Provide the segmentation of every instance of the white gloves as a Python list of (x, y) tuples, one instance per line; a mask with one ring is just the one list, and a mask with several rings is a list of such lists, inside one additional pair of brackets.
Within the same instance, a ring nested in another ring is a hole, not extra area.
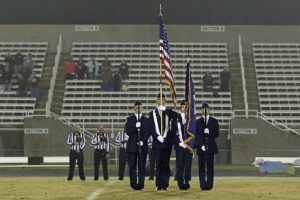
[(164, 141), (164, 139), (160, 134), (157, 138), (157, 140), (161, 143), (165, 142)]
[(143, 146), (143, 141), (139, 141), (141, 142), (137, 143), (138, 146)]
[(166, 109), (166, 107), (162, 105), (160, 105), (159, 108), (161, 111), (165, 111)]
[(186, 147), (184, 143), (182, 142), (178, 144), (180, 145), (179, 146), (185, 149)]
[(136, 122), (136, 128), (140, 128), (141, 127), (141, 123), (140, 122)]
[(209, 134), (209, 129), (207, 128), (205, 128), (204, 131), (205, 134)]
[(201, 148), (202, 151), (206, 151), (204, 144)]

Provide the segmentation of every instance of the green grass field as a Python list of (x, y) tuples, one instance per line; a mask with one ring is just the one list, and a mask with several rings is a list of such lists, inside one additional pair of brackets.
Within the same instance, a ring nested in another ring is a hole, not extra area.
[(241, 200), (245, 199), (288, 200), (300, 200), (300, 178), (281, 178), (263, 177), (259, 178), (249, 177), (216, 177), (214, 189), (210, 191), (200, 191), (198, 178), (194, 177), (191, 183), (191, 189), (188, 191), (180, 191), (177, 186), (177, 182), (171, 180), (169, 191), (155, 191), (155, 182), (146, 180), (144, 191), (134, 191), (130, 189), (128, 177), (124, 181), (120, 181), (113, 177), (107, 182), (101, 180), (95, 183), (89, 176), (86, 181), (81, 181), (76, 176), (73, 181), (67, 182), (65, 177), (0, 177), (0, 200), (13, 199), (47, 199), (51, 200), (98, 199), (104, 200), (108, 199), (119, 200), (163, 200), (168, 199), (181, 200), (196, 199), (211, 200), (220, 199)]

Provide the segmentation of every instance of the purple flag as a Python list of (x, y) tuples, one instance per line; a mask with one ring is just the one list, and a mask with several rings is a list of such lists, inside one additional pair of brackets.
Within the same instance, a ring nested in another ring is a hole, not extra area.
[(186, 76), (185, 89), (186, 112), (186, 127), (184, 135), (184, 142), (187, 146), (187, 147), (192, 153), (195, 145), (196, 123), (196, 114), (195, 95), (195, 90), (190, 70), (189, 71), (190, 63), (190, 59), (188, 59), (187, 64)]

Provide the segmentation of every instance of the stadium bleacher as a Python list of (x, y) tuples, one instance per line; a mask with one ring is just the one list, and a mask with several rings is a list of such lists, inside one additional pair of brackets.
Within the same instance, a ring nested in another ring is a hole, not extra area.
[[(21, 98), (17, 96), (18, 85), (16, 83), (16, 77), (13, 77), (11, 91), (0, 91), (0, 119), (1, 125), (22, 125), (24, 120), (24, 116), (29, 116), (33, 114), (36, 103), (36, 98), (26, 97)], [(44, 64), (47, 53), (48, 43), (44, 42), (0, 42), (0, 64), (4, 63), (5, 56), (9, 53), (13, 56), (19, 51), (21, 52), (24, 57), (29, 53), (31, 53), (33, 59), (35, 64), (32, 71), (36, 72), (36, 75), (41, 78)], [(0, 78), (2, 76), (0, 72)]]
[(300, 103), (299, 99), (300, 93), (299, 83), (300, 77), (299, 78), (300, 70), (300, 44), (296, 43), (252, 43), (253, 51), (258, 87), (260, 103), (260, 108), (262, 113), (292, 128), (297, 128), (300, 121), (299, 119), (300, 115)]
[[(81, 43), (73, 43), (71, 55), (74, 60), (78, 60), (81, 55), (86, 62), (93, 57), (101, 64), (106, 55), (112, 63), (113, 68), (119, 66), (124, 58), (129, 66), (129, 79), (125, 81), (128, 85), (128, 91), (105, 92), (101, 91), (101, 80), (67, 80), (66, 85), (63, 103), (62, 114), (63, 118), (75, 123), (83, 124), (86, 129), (93, 129), (97, 124), (113, 123), (116, 127), (123, 128), (126, 117), (132, 114), (132, 108), (134, 101), (138, 99), (143, 101), (144, 113), (151, 111), (155, 106), (156, 95), (159, 90), (159, 55), (157, 43)], [(232, 114), (231, 92), (218, 92), (217, 96), (211, 92), (202, 92), (202, 77), (206, 71), (210, 71), (215, 81), (214, 87), (219, 88), (219, 74), (228, 63), (227, 43), (172, 43), (170, 45), (173, 68), (176, 80), (176, 88), (179, 102), (184, 98), (184, 87), (187, 51), (188, 51), (192, 61), (191, 68), (196, 89), (196, 96), (198, 107), (204, 101), (209, 103), (213, 110), (213, 115), (220, 119), (222, 129), (228, 129), (229, 120)], [(169, 90), (165, 83), (163, 89), (167, 96), (167, 101), (170, 103)], [(201, 109), (197, 109), (198, 117)]]

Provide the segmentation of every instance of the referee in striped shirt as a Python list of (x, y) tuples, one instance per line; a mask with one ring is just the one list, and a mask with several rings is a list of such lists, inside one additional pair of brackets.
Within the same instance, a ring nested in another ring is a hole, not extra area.
[(67, 180), (70, 181), (73, 179), (74, 170), (76, 162), (77, 159), (77, 161), (79, 172), (80, 179), (84, 181), (85, 179), (85, 177), (83, 167), (84, 159), (83, 150), (86, 144), (86, 140), (84, 135), (82, 131), (81, 133), (80, 127), (79, 125), (75, 125), (74, 128), (74, 132), (69, 134), (67, 141), (67, 145), (71, 146), (70, 147), (69, 162), (69, 172)]
[(154, 149), (152, 148), (153, 138), (151, 135), (148, 140), (148, 147), (149, 163), (149, 180), (154, 180), (155, 168), (155, 158)]
[(97, 133), (95, 133), (91, 142), (92, 146), (93, 144), (95, 149), (94, 154), (94, 180), (97, 181), (99, 177), (99, 169), (100, 161), (102, 161), (103, 172), (104, 180), (108, 180), (109, 179), (108, 174), (108, 160), (109, 156), (110, 146), (109, 142), (110, 142), (108, 134), (104, 132), (104, 130), (103, 126), (99, 126), (97, 130)]
[(128, 161), (128, 156), (126, 151), (128, 139), (129, 138), (126, 132), (124, 130), (119, 132), (118, 131), (117, 137), (116, 135), (115, 141), (118, 146), (120, 146), (119, 155), (119, 170), (118, 172), (119, 180), (123, 180), (124, 179), (124, 175), (126, 166), (126, 162)]

